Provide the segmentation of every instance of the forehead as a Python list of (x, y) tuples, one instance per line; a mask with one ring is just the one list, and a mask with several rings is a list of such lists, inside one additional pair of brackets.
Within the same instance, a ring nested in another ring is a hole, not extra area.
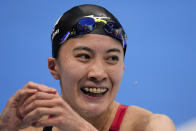
[(108, 36), (96, 34), (88, 34), (77, 38), (72, 38), (67, 41), (67, 42), (62, 45), (61, 50), (70, 50), (74, 48), (74, 47), (81, 46), (86, 46), (95, 50), (105, 50), (113, 48), (117, 48), (118, 49), (122, 52), (123, 52), (123, 49), (120, 42), (113, 38)]

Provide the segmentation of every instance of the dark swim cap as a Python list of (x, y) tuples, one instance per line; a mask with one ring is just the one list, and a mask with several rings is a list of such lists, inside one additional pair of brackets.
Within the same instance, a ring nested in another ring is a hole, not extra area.
[[(62, 44), (60, 44), (61, 42), (62, 37), (64, 37), (64, 36), (78, 21), (80, 19), (87, 16), (102, 17), (107, 18), (112, 21), (119, 24), (122, 28), (122, 31), (124, 35), (123, 37), (126, 39), (126, 35), (123, 28), (119, 22), (109, 11), (104, 8), (100, 6), (95, 5), (85, 4), (86, 5), (82, 5), (74, 7), (69, 10), (62, 15), (57, 21), (53, 29), (53, 31), (51, 35), (52, 47), (52, 56), (57, 59), (59, 50)], [(98, 34), (110, 36), (113, 38), (115, 38), (105, 32), (103, 28), (103, 25), (98, 23), (98, 24), (94, 30), (88, 33), (89, 34)], [(125, 55), (126, 47), (127, 46), (123, 47), (124, 53)], [(122, 43), (120, 44), (125, 44), (121, 42), (123, 41), (119, 41)]]

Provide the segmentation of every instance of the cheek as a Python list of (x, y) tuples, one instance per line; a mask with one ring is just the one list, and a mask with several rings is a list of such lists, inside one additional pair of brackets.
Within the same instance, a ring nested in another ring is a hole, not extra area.
[(123, 75), (123, 68), (118, 68), (120, 67), (116, 68), (115, 68), (109, 71), (110, 76), (109, 74), (111, 81), (112, 79), (112, 84), (113, 82), (114, 86), (117, 86), (119, 88)]
[(80, 65), (76, 62), (72, 60), (67, 60), (66, 62), (62, 63), (61, 69), (60, 71), (60, 75), (63, 88), (73, 88), (73, 86), (77, 86), (77, 84), (81, 78), (85, 74), (85, 70), (83, 66)]
[(77, 84), (79, 80), (79, 76), (78, 73), (81, 73), (75, 69), (78, 69), (74, 67), (76, 66), (71, 66), (67, 65), (62, 69), (61, 70), (61, 80), (60, 78), (61, 84), (61, 93), (63, 98), (71, 105), (73, 104), (70, 104), (74, 102), (71, 100), (76, 99), (74, 98), (78, 95), (76, 94), (77, 92), (77, 88), (78, 90), (77, 86), (78, 88)]
[(76, 72), (74, 67), (71, 67), (67, 66), (63, 68), (60, 73), (61, 75), (60, 74), (61, 78), (60, 80), (65, 84), (62, 86), (69, 85), (69, 87), (71, 83), (73, 86), (74, 83), (73, 82), (77, 80), (77, 77)]

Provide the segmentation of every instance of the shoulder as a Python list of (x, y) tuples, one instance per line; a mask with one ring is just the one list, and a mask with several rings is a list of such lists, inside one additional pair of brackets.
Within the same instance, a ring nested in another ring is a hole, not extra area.
[(168, 116), (161, 114), (152, 114), (149, 118), (149, 119), (148, 123), (146, 127), (146, 131), (158, 131), (156, 130), (161, 131), (167, 131), (165, 130), (170, 131), (176, 131), (176, 129), (172, 121)]
[(142, 131), (140, 130), (147, 131), (176, 131), (175, 127), (173, 123), (169, 117), (165, 115), (159, 114), (154, 114), (151, 112), (143, 108), (136, 106), (129, 106), (126, 113), (124, 118), (123, 121), (122, 126), (122, 130), (137, 131)]
[(120, 127), (120, 130), (136, 131), (140, 131), (144, 129), (145, 129), (145, 127), (148, 121), (148, 118), (153, 114), (149, 111), (144, 109), (137, 106), (129, 106), (123, 119), (122, 123)]

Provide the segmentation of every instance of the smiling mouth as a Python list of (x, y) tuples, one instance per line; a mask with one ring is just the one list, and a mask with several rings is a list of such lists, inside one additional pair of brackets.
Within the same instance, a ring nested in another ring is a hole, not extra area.
[(108, 90), (108, 88), (101, 88), (87, 87), (83, 87), (79, 89), (86, 95), (94, 97), (100, 97), (104, 95)]

